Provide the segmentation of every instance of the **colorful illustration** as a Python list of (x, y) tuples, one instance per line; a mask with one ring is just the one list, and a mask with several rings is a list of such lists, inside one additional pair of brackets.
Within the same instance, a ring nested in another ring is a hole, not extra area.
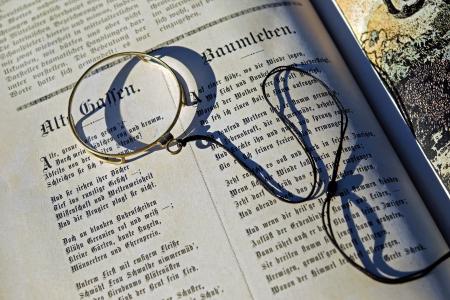
[(396, 96), (399, 105), (425, 152), (446, 186), (450, 191), (450, 0), (336, 0), (360, 42), (367, 55)]

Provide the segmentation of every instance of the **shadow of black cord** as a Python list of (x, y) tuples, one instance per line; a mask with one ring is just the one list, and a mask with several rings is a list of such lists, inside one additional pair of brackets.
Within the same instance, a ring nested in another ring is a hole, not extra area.
[[(324, 189), (323, 194), (325, 191), (325, 187), (328, 183), (328, 175), (324, 163), (312, 145), (309, 135), (302, 134), (307, 130), (305, 120), (302, 113), (298, 110), (293, 102), (288, 86), (289, 74), (293, 70), (287, 70), (285, 73), (283, 90), (286, 96), (286, 102), (298, 120), (298, 122), (302, 127), (302, 131), (294, 130), (298, 135), (303, 136), (303, 141), (313, 156), (317, 165), (324, 172), (319, 172), (319, 179), (323, 184)], [(395, 270), (387, 265), (382, 255), (382, 251), (377, 251), (374, 255), (373, 261), (371, 260), (366, 250), (362, 249), (360, 258), (365, 268), (370, 268), (372, 272), (377, 272), (380, 268), (384, 274), (399, 277), (408, 273)], [(358, 165), (360, 160), (351, 164), (347, 163), (342, 174), (348, 174), (345, 178), (345, 184), (340, 183), (344, 181), (343, 179), (336, 183), (339, 185), (357, 187), (363, 182), (363, 177), (361, 174), (353, 175), (354, 169), (353, 167)], [(352, 201), (359, 196), (353, 193), (341, 197), (342, 206), (346, 215), (351, 216), (350, 208), (346, 203), (351, 202), (358, 207), (360, 211), (371, 208), (367, 202), (358, 203), (357, 201)], [(353, 218), (346, 218), (347, 224), (347, 228), (351, 230), (351, 237), (355, 244), (363, 245)], [(374, 242), (374, 247), (377, 245), (383, 245), (385, 241), (385, 235), (379, 237), (373, 232), (375, 237)], [(371, 216), (371, 222), (376, 223), (378, 219), (375, 212)], [(280, 103), (280, 114), (283, 114), (284, 107), (281, 101), (282, 97), (279, 97)], [(295, 67), (306, 69), (310, 66), (296, 64)], [(287, 117), (286, 121), (296, 128)], [(325, 83), (320, 81), (320, 84), (325, 87)], [(383, 226), (380, 224), (380, 230), (383, 230)], [(328, 93), (332, 92), (327, 86)], [(357, 139), (353, 142), (357, 145)], [(352, 157), (353, 151), (348, 157)], [(314, 76), (309, 76), (318, 80)], [(372, 226), (371, 231), (375, 230)], [(279, 83), (279, 80), (274, 81)]]
[[(293, 70), (286, 70), (283, 82), (283, 86), (280, 90), (279, 84), (280, 72), (275, 75), (276, 88), (279, 102), (280, 109), (279, 114), (283, 116), (284, 121), (292, 128), (293, 132), (302, 142), (305, 146), (304, 150), (313, 160), (318, 170), (323, 170), (318, 172), (317, 185), (316, 189), (312, 195), (312, 197), (321, 197), (325, 192), (325, 187), (328, 183), (329, 179), (326, 167), (316, 150), (309, 136), (308, 132), (307, 123), (305, 118), (295, 105), (289, 90), (289, 74)], [(301, 128), (301, 132), (286, 115), (284, 111), (287, 106), (288, 106), (296, 118), (298, 123)], [(284, 103), (281, 91), (284, 91), (286, 98), (286, 106)], [(296, 65), (299, 69), (300, 67), (305, 68), (309, 67), (309, 65)], [(301, 73), (303, 77), (306, 74)]]

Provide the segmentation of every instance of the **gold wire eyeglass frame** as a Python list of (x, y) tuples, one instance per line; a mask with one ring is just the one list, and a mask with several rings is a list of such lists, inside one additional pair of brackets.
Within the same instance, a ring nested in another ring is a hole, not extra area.
[[(152, 148), (156, 146), (160, 146), (167, 149), (172, 154), (176, 154), (180, 152), (182, 148), (170, 132), (178, 120), (181, 112), (182, 105), (185, 104), (185, 97), (184, 90), (173, 69), (163, 61), (158, 58), (143, 52), (137, 52), (132, 51), (128, 52), (122, 52), (113, 54), (98, 61), (89, 67), (81, 76), (75, 84), (70, 94), (68, 106), (68, 112), (69, 126), (73, 134), (80, 144), (91, 154), (102, 161), (115, 164), (124, 164), (129, 158), (150, 150)], [(171, 123), (163, 133), (156, 139), (142, 147), (125, 153), (117, 153), (111, 154), (99, 151), (83, 140), (77, 132), (75, 122), (72, 113), (73, 100), (78, 87), (84, 78), (93, 70), (98, 66), (109, 60), (120, 57), (127, 57), (125, 56), (137, 57), (145, 63), (153, 63), (158, 65), (169, 71), (177, 83), (178, 91), (178, 106), (174, 117)]]

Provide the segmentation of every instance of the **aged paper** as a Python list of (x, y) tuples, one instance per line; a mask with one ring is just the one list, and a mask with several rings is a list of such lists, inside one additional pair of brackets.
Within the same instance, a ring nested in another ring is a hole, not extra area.
[(250, 1), (230, 6), (228, 1), (173, 2), (153, 1), (27, 2), (19, 5), (10, 1), (2, 5), (2, 72), (2, 92), (6, 112), (2, 122), (1, 212), (2, 238), (6, 245), (1, 248), (1, 297), (9, 299), (210, 299), (296, 299), (300, 297), (373, 298), (386, 297), (447, 299), (448, 263), (420, 281), (408, 285), (392, 287), (376, 283), (349, 267), (327, 240), (320, 222), (320, 208), (334, 153), (339, 125), (339, 114), (323, 86), (311, 78), (294, 73), (283, 74), (268, 81), (270, 98), (300, 130), (320, 169), (321, 188), (314, 199), (304, 204), (285, 204), (270, 195), (223, 150), (199, 143), (191, 144), (175, 157), (164, 151), (157, 151), (120, 167), (104, 164), (87, 154), (70, 134), (67, 124), (67, 100), (71, 87), (83, 70), (100, 58), (117, 51), (135, 49), (143, 51), (158, 47), (154, 53), (173, 67), (182, 78), (189, 94), (198, 104), (183, 108), (182, 119), (172, 133), (208, 134), (226, 144), (230, 151), (241, 152), (242, 158), (267, 180), (273, 180), (292, 193), (304, 196), (311, 185), (310, 167), (305, 156), (264, 102), (260, 85), (268, 70), (276, 66), (294, 63), (322, 80), (335, 91), (347, 109), (350, 120), (340, 172), (339, 193), (333, 204), (333, 222), (344, 249), (367, 268), (388, 276), (397, 276), (426, 266), (448, 249), (432, 220), (315, 13), (308, 2), (273, 2)]

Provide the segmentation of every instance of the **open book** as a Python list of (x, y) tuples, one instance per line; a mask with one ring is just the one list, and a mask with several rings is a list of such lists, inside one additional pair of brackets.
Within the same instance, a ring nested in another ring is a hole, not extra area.
[[(449, 199), (417, 145), (386, 94), (381, 90), (375, 94), (351, 74), (358, 74), (347, 57), (350, 50), (336, 47), (322, 18), (334, 8), (322, 6), (321, 18), (310, 1), (238, 1), (200, 0), (194, 1), (124, 0), (50, 1), (2, 1), (0, 5), (0, 40), (1, 92), (3, 103), (0, 185), (1, 197), (0, 299), (247, 299), (352, 298), (449, 299), (450, 262), (444, 262), (425, 278), (402, 285), (384, 285), (368, 278), (349, 265), (326, 237), (320, 220), (321, 208), (339, 138), (339, 113), (325, 87), (308, 77), (292, 72), (268, 79), (270, 99), (298, 129), (320, 170), (321, 189), (311, 201), (294, 204), (283, 203), (271, 195), (224, 150), (201, 144), (190, 144), (175, 157), (164, 150), (156, 151), (120, 166), (101, 163), (85, 151), (70, 132), (67, 117), (68, 98), (73, 85), (86, 69), (101, 58), (119, 51), (159, 49), (152, 52), (173, 68), (183, 80), (188, 96), (198, 103), (182, 107), (180, 120), (174, 127), (173, 134), (205, 134), (228, 142), (229, 149), (239, 149), (248, 163), (294, 194), (305, 197), (313, 182), (306, 155), (263, 99), (260, 85), (269, 71), (277, 66), (295, 64), (322, 80), (340, 99), (349, 117), (340, 168), (337, 194), (332, 201), (332, 223), (340, 245), (351, 258), (374, 273), (395, 278), (423, 268), (448, 251), (449, 233), (445, 221), (434, 216), (448, 206)], [(92, 81), (115, 69), (111, 67), (91, 76)], [(374, 73), (366, 73), (371, 84), (380, 83)], [(140, 124), (132, 134), (145, 133), (146, 124)], [(388, 122), (379, 116), (381, 111), (392, 117)], [(147, 122), (154, 123), (157, 117), (149, 114)], [(169, 95), (164, 94), (163, 103), (173, 101)], [(102, 94), (91, 94), (92, 99), (99, 99)]]

